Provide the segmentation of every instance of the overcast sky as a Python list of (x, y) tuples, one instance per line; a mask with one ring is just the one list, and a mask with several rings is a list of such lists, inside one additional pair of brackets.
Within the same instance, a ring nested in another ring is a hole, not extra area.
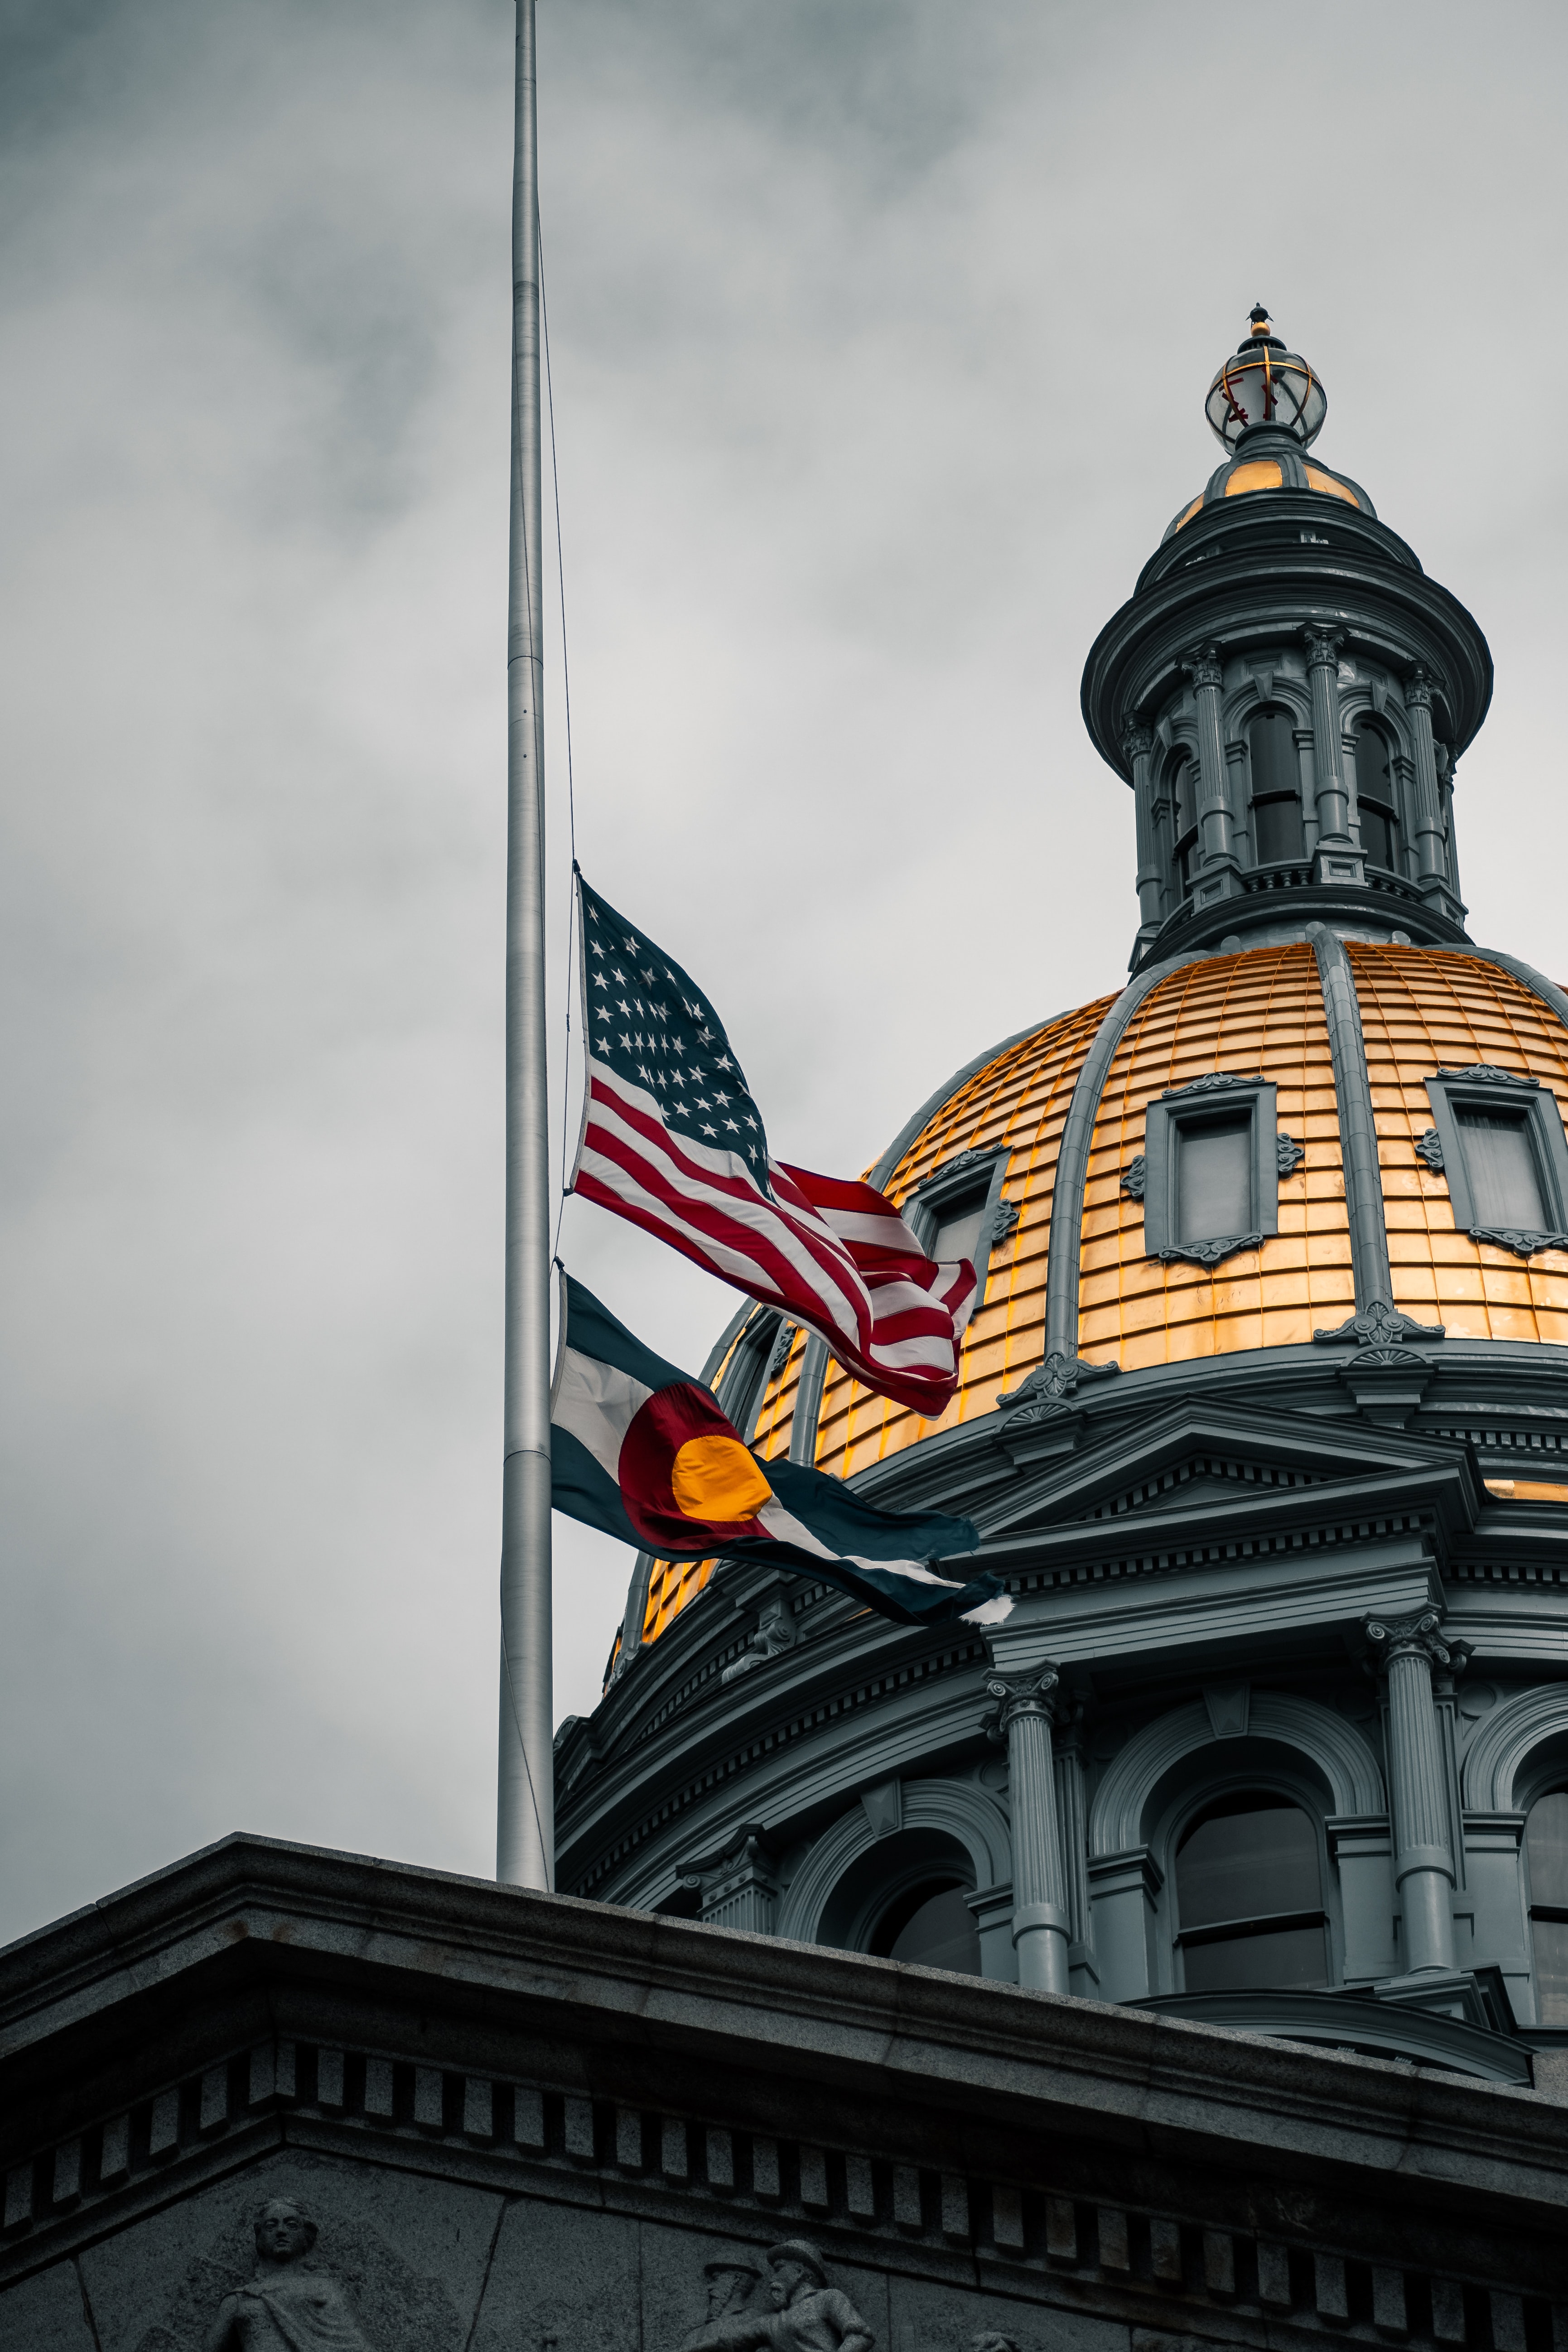
[[(501, 1005), (511, 13), (505, 0), (0, 0), (0, 1934), (17, 1933), (237, 1827), (484, 1874), (492, 1869), (500, 1354)], [(947, 1072), (999, 1036), (1119, 983), (1134, 924), (1131, 797), (1089, 748), (1077, 704), (1087, 646), (1218, 457), (1201, 415), (1208, 379), (1260, 297), (1328, 384), (1324, 459), (1351, 472), (1491, 635), (1496, 709), (1459, 775), (1460, 851), (1474, 932), (1562, 973), (1559, 784), (1568, 439), (1562, 432), (1564, 11), (1557, 5), (1328, 5), (1299, 12), (1034, 0), (541, 0), (541, 132), (582, 859), (594, 882), (683, 959), (720, 1003), (781, 1152), (827, 1171), (857, 1172)], [(601, 1211), (571, 1205), (565, 1255), (652, 1347), (696, 1369), (732, 1295)], [(594, 1706), (631, 1556), (558, 1525), (556, 1713)], [(559, 629), (552, 621), (552, 857), (559, 963), (566, 866)]]

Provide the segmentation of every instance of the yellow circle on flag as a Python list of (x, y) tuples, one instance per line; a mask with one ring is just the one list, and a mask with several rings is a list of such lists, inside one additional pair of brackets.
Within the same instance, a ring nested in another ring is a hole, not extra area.
[(772, 1497), (772, 1489), (750, 1452), (734, 1438), (709, 1433), (687, 1440), (679, 1449), (671, 1465), (670, 1480), (675, 1501), (684, 1515), (694, 1519), (730, 1524), (752, 1517)]

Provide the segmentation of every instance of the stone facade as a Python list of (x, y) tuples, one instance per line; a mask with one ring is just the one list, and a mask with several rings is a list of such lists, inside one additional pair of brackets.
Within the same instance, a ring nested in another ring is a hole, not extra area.
[(1104, 2352), (1320, 2346), (1328, 2339), (1496, 2352), (1562, 2352), (1568, 2340), (1563, 2214), (1568, 2109), (1526, 2089), (1208, 2029), (1187, 2021), (309, 1850), (234, 1838), (0, 1955), (0, 2347), (8, 2352), (220, 2352), (229, 2346), (434, 2352)]

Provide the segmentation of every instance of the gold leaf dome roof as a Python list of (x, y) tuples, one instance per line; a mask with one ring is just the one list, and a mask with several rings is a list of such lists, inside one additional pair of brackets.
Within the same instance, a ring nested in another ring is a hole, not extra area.
[[(1303, 940), (1195, 957), (1159, 978), (1128, 1017), (1098, 1094), (1078, 1217), (1078, 1352), (1089, 1362), (1117, 1361), (1124, 1371), (1300, 1345), (1354, 1312), (1355, 1294), (1338, 1097), (1322, 985), (1312, 945)], [(1478, 952), (1351, 941), (1345, 943), (1357, 995), (1373, 1112), (1394, 1308), (1454, 1338), (1568, 1344), (1568, 1251), (1547, 1250), (1526, 1260), (1457, 1227), (1447, 1182), (1415, 1150), (1431, 1119), (1426, 1080), (1441, 1069), (1481, 1064), (1534, 1079), (1568, 1108), (1568, 1023), (1524, 978)], [(924, 1121), (883, 1181), (900, 1204), (962, 1151), (1007, 1152), (1001, 1198), (1018, 1211), (1014, 1229), (992, 1249), (984, 1296), (963, 1341), (958, 1393), (934, 1422), (871, 1393), (833, 1361), (826, 1366), (811, 1459), (846, 1479), (943, 1431), (987, 1414), (1044, 1360), (1047, 1264), (1061, 1134), (1086, 1056), (1117, 997), (1114, 992), (1042, 1024), (965, 1076)], [(1142, 1202), (1123, 1189), (1121, 1178), (1142, 1148), (1146, 1110), (1166, 1091), (1218, 1071), (1272, 1082), (1279, 1120), (1305, 1153), (1279, 1186), (1279, 1232), (1213, 1267), (1147, 1255)], [(800, 1331), (763, 1391), (753, 1443), (765, 1459), (788, 1454), (799, 1398), (806, 1337)], [(714, 1564), (657, 1564), (648, 1589), (643, 1638), (654, 1639), (706, 1584)]]

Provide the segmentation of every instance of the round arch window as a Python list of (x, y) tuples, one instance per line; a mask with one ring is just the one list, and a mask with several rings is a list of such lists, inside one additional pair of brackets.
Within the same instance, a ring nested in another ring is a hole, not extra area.
[(1525, 1843), (1528, 1862), (1537, 2022), (1554, 2027), (1568, 2025), (1568, 1790), (1556, 1790), (1540, 1797), (1529, 1810)]
[(1284, 1795), (1255, 1790), (1234, 1792), (1206, 1808), (1182, 1835), (1175, 1860), (1176, 1906), (1185, 1990), (1195, 1992), (1258, 1989), (1310, 1989), (1329, 1982), (1327, 1939), (1317, 1827), (1308, 1813)]
[(1252, 718), (1247, 730), (1250, 772), (1255, 860), (1260, 865), (1299, 859), (1304, 855), (1300, 764), (1291, 715), (1282, 709), (1268, 706)]
[(925, 1880), (901, 1892), (879, 1916), (868, 1945), (871, 1953), (897, 1960), (963, 1973), (981, 1974), (981, 1959), (978, 1932), (962, 1885)]
[(1369, 861), (1382, 868), (1400, 871), (1400, 848), (1396, 787), (1393, 774), (1390, 745), (1383, 730), (1371, 721), (1362, 721), (1355, 737), (1356, 784), (1362, 845)]

